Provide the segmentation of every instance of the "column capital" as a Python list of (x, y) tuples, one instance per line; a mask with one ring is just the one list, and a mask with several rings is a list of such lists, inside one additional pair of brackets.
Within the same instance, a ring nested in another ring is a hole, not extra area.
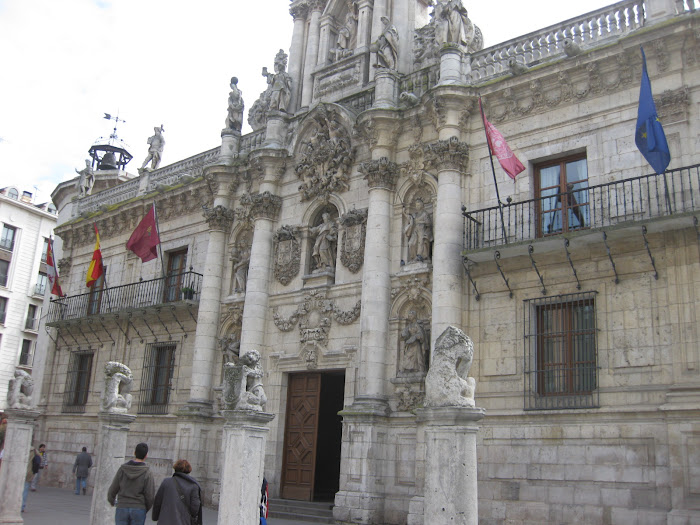
[(228, 231), (232, 224), (234, 219), (234, 211), (221, 205), (217, 205), (212, 208), (204, 208), (203, 214), (207, 223), (208, 223), (210, 230), (215, 231)]
[[(402, 124), (398, 117), (398, 113), (392, 110), (388, 110), (379, 108), (375, 108), (366, 111), (362, 114), (355, 125), (354, 131), (362, 138), (362, 140), (368, 143), (372, 152), (380, 158), (393, 151), (398, 141), (402, 128)], [(377, 155), (377, 150), (384, 154)]]
[(298, 2), (291, 5), (289, 11), (295, 22), (298, 20), (304, 20), (307, 18), (309, 11), (309, 4), (305, 1), (301, 1), (303, 2)]
[(456, 137), (452, 137), (447, 140), (439, 140), (435, 142), (423, 145), (423, 150), (426, 166), (440, 171), (445, 170), (452, 170), (461, 172), (465, 172), (467, 168), (469, 159), (469, 147), (467, 143), (462, 142)]
[(286, 171), (288, 153), (286, 149), (272, 148), (265, 148), (254, 152), (248, 160), (248, 167), (253, 178), (265, 183), (276, 184), (282, 178)]
[(397, 164), (386, 157), (379, 158), (381, 159), (363, 162), (359, 167), (360, 173), (364, 174), (364, 179), (368, 181), (368, 185), (370, 189), (379, 188), (383, 188), (391, 191), (394, 189), (399, 173), (399, 168)]
[(328, 2), (328, 0), (309, 0), (309, 5), (312, 12), (316, 11), (321, 12), (324, 10)]
[(235, 195), (239, 185), (243, 166), (243, 161), (237, 158), (233, 160), (233, 164), (218, 164), (207, 166), (204, 170), (204, 177), (208, 188), (213, 197), (223, 197)]
[(266, 192), (251, 194), (244, 194), (241, 198), (241, 204), (246, 208), (247, 214), (252, 220), (265, 219), (273, 221), (277, 219), (281, 209), (282, 203), (282, 198), (267, 191)]
[(436, 129), (441, 137), (448, 136), (459, 132), (463, 129), (468, 129), (469, 121), (471, 114), (475, 111), (477, 107), (476, 103), (477, 97), (460, 87), (448, 85), (438, 85), (433, 91), (427, 105), (427, 113)]

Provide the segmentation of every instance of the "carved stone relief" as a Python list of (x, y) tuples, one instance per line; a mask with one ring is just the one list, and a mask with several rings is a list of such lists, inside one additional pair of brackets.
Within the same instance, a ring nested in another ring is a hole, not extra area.
[(397, 411), (405, 411), (409, 412), (418, 408), (424, 404), (425, 395), (420, 382), (416, 383), (412, 382), (410, 383), (401, 383), (395, 385), (395, 391), (397, 398)]
[(317, 214), (313, 225), (309, 229), (309, 239), (312, 240), (309, 262), (309, 270), (311, 274), (325, 272), (334, 274), (336, 261), (338, 240), (338, 233), (337, 220), (338, 212), (334, 205), (328, 205)]
[(121, 363), (113, 361), (106, 362), (104, 373), (105, 375), (105, 388), (101, 398), (101, 410), (106, 412), (125, 413), (131, 408), (132, 401), (131, 388), (133, 381), (133, 376), (131, 370), (125, 365)]
[(380, 187), (385, 188), (390, 190), (394, 189), (399, 172), (399, 168), (397, 164), (386, 157), (383, 157), (378, 160), (363, 162), (359, 167), (360, 173), (364, 174), (364, 179), (367, 180), (370, 188)]
[(298, 162), (295, 167), (295, 172), (302, 182), (298, 188), (303, 202), (317, 197), (327, 202), (331, 193), (342, 193), (348, 189), (350, 172), (355, 157), (355, 153), (351, 145), (351, 136), (344, 126), (337, 108), (322, 103), (313, 114), (314, 124), (306, 141), (302, 141)]
[(339, 222), (342, 228), (341, 252), (340, 257), (342, 264), (353, 273), (357, 273), (362, 267), (364, 260), (364, 252), (366, 232), (366, 226), (368, 209), (359, 210), (353, 209), (339, 218)]
[(689, 99), (689, 90), (687, 85), (675, 90), (666, 90), (654, 99), (659, 118), (665, 125), (673, 122), (687, 121), (688, 117), (688, 113), (690, 104)]
[(467, 169), (469, 157), (469, 147), (466, 143), (458, 141), (457, 137), (452, 137), (447, 140), (441, 140), (431, 143), (423, 145), (423, 149), (426, 166), (429, 168), (440, 169), (449, 169), (463, 172)]
[(234, 211), (220, 205), (218, 205), (212, 208), (205, 208), (203, 212), (205, 219), (208, 224), (210, 229), (227, 231), (233, 222), (234, 218)]
[(263, 218), (271, 220), (276, 220), (282, 205), (282, 198), (267, 191), (260, 193), (246, 193), (241, 196), (240, 201), (243, 209), (241, 211), (242, 215), (252, 221), (259, 218)]
[(425, 187), (414, 190), (408, 198), (402, 211), (403, 219), (403, 238), (404, 254), (403, 261), (407, 264), (414, 262), (426, 262), (431, 261), (433, 240), (433, 220), (431, 196)]
[(300, 267), (301, 257), (300, 228), (286, 225), (276, 231), (273, 238), (274, 244), (274, 274), (277, 281), (286, 286), (298, 275)]
[(253, 232), (251, 228), (245, 228), (238, 234), (237, 239), (231, 248), (230, 259), (232, 263), (232, 282), (231, 291), (235, 293), (245, 293), (251, 253)]
[(428, 369), (430, 345), (431, 309), (422, 297), (407, 301), (402, 307), (399, 314), (400, 318), (397, 365), (399, 377), (412, 376), (424, 376)]

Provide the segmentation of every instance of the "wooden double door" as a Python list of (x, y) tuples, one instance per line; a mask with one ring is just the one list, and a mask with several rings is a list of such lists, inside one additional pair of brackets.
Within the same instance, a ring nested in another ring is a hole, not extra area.
[(342, 418), (337, 414), (343, 408), (344, 386), (344, 371), (336, 372), (290, 374), (289, 378), (287, 408), (285, 422), (285, 438), (281, 494), (282, 498), (309, 501), (331, 501), (339, 487), (340, 463), (340, 452), (342, 440)]

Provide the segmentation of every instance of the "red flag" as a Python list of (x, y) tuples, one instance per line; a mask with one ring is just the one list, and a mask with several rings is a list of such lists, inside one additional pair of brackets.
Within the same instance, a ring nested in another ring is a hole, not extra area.
[(55, 263), (53, 249), (53, 240), (49, 239), (48, 241), (46, 263), (47, 269), (47, 277), (51, 287), (49, 292), (63, 298), (63, 293), (59, 281), (58, 271)]
[(96, 242), (92, 259), (89, 266), (86, 278), (86, 287), (92, 287), (95, 282), (103, 275), (104, 271), (100, 246), (100, 236), (95, 222), (94, 226), (96, 237)]
[(501, 134), (486, 118), (483, 112), (483, 108), (481, 108), (482, 115), (484, 122), (488, 143), (493, 154), (495, 154), (500, 164), (506, 173), (514, 180), (519, 173), (525, 170), (525, 166), (519, 161), (510, 148)]
[(160, 242), (156, 221), (155, 210), (154, 204), (149, 211), (136, 228), (130, 237), (126, 244), (126, 248), (134, 253), (144, 262), (152, 260), (157, 257), (156, 247)]

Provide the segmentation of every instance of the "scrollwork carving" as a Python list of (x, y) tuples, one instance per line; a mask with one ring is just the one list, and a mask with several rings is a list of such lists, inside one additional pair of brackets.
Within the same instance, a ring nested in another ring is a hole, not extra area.
[(273, 236), (274, 246), (274, 274), (277, 281), (286, 286), (299, 274), (301, 258), (300, 232), (300, 228), (287, 225), (280, 227)]

